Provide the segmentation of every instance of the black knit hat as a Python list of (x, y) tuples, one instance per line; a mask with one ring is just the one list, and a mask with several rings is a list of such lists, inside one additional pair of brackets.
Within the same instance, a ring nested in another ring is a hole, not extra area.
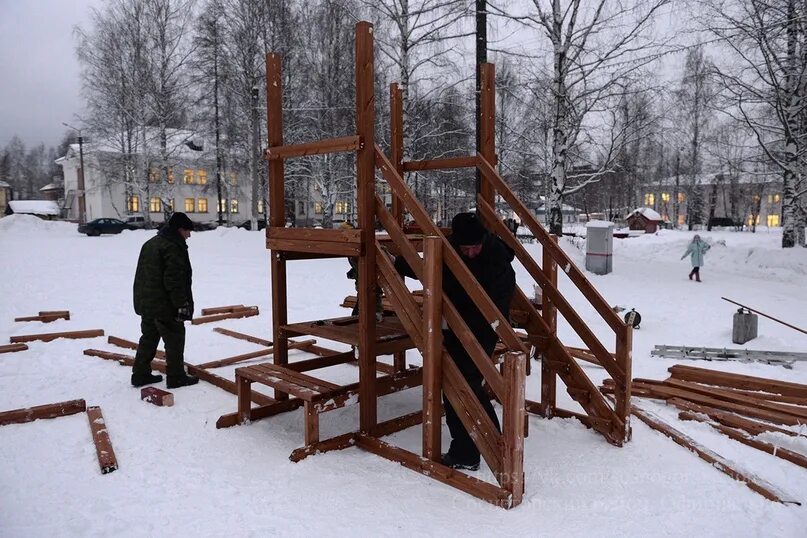
[(455, 216), (452, 221), (452, 236), (456, 244), (462, 246), (477, 245), (482, 243), (485, 234), (485, 230), (475, 213), (466, 212), (468, 213), (460, 213)]
[(194, 230), (194, 224), (188, 216), (184, 213), (180, 212), (176, 212), (169, 218), (168, 224), (171, 229), (184, 229), (192, 231)]

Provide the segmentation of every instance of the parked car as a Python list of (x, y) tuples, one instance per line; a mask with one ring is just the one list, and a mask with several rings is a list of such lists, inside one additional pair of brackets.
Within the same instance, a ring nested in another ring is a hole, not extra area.
[(155, 229), (159, 227), (160, 223), (154, 221), (146, 222), (145, 217), (141, 216), (131, 216), (127, 217), (125, 222), (131, 226), (137, 229)]
[(78, 232), (83, 233), (89, 236), (99, 236), (102, 234), (117, 234), (124, 230), (133, 230), (138, 228), (134, 226), (118, 219), (112, 218), (99, 218), (78, 226)]

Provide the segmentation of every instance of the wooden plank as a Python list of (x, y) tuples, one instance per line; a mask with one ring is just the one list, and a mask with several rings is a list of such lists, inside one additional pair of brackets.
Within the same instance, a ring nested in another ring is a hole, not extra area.
[(232, 312), (205, 316), (194, 318), (191, 321), (192, 325), (196, 325), (218, 321), (226, 319), (235, 319), (255, 316), (259, 315), (259, 310), (257, 306), (251, 306), (253, 307), (248, 307), (242, 310), (236, 310)]
[(499, 480), (503, 488), (513, 493), (513, 504), (517, 505), (521, 503), (523, 496), (525, 483), (524, 474), (524, 446), (526, 413), (525, 406), (526, 372), (526, 357), (523, 353), (511, 352), (504, 355), (504, 375), (506, 382), (506, 389), (505, 398), (503, 402), (502, 438), (503, 442), (502, 475)]
[(449, 468), (439, 463), (425, 459), (416, 454), (394, 446), (374, 437), (363, 434), (358, 434), (355, 439), (356, 445), (365, 450), (400, 464), (412, 470), (460, 490), (489, 503), (505, 508), (512, 508), (512, 494), (502, 488), (467, 475), (457, 470)]
[[(233, 364), (260, 357), (269, 356), (274, 353), (274, 347), (268, 348), (248, 353), (196, 365), (198, 368), (211, 369)], [(316, 343), (315, 338), (297, 342), (291, 342), (288, 347), (289, 350), (294, 349), (304, 349), (313, 345)]]
[(328, 242), (347, 243), (357, 245), (361, 244), (361, 231), (357, 229), (329, 229), (307, 228), (270, 228), (267, 229), (267, 238), (272, 239), (309, 242)]
[(246, 379), (252, 382), (257, 382), (276, 389), (286, 394), (290, 394), (305, 401), (312, 401), (314, 397), (318, 396), (319, 392), (310, 388), (302, 386), (281, 377), (272, 372), (260, 370), (253, 366), (240, 368), (236, 370), (236, 379)]
[(355, 442), (356, 434), (351, 432), (301, 447), (296, 449), (290, 454), (289, 459), (293, 462), (298, 462), (309, 456), (336, 450), (340, 450), (354, 446)]
[[(479, 141), (480, 145), (479, 152), (489, 163), (496, 163), (495, 145), (496, 109), (495, 66), (491, 63), (484, 63), (479, 66), (480, 72), (480, 96)], [(489, 204), (494, 204), (496, 191), (494, 185), (482, 175), (478, 194)]]
[[(541, 360), (541, 395), (542, 415), (552, 417), (556, 406), (557, 382), (557, 373), (550, 368), (549, 361)], [(542, 293), (542, 302), (541, 315), (552, 337), (557, 338), (557, 310), (550, 299), (550, 294)], [(542, 249), (543, 272), (547, 280), (552, 287), (557, 288), (558, 283), (557, 266), (548, 249)], [(558, 239), (553, 236), (554, 241)], [(485, 218), (491, 215), (484, 215)]]
[(5, 353), (9, 353), (23, 351), (29, 349), (26, 344), (19, 343), (17, 344), (0, 345), (0, 354)]
[[(271, 251), (270, 267), (272, 290), (272, 320), (273, 338), (276, 347), (273, 359), (274, 364), (283, 365), (288, 363), (287, 337), (282, 327), (288, 323), (287, 310), (287, 287), (286, 262), (279, 251)], [(267, 141), (267, 147), (283, 146), (282, 73), (282, 57), (278, 54), (266, 54)], [(284, 162), (281, 158), (268, 161), (269, 201), (269, 223), (271, 228), (285, 228), (286, 219), (285, 199)], [(288, 395), (275, 390), (275, 399), (286, 400)], [(266, 234), (271, 233), (268, 228)]]
[(328, 356), (292, 362), (288, 363), (285, 368), (299, 372), (309, 371), (333, 366), (343, 364), (357, 362), (353, 351), (346, 352), (338, 353)]
[(217, 327), (212, 330), (224, 335), (254, 343), (268, 347), (272, 347), (273, 343), (272, 341), (257, 337), (234, 331), (221, 327)]
[(318, 392), (324, 392), (336, 390), (340, 388), (340, 386), (312, 376), (296, 371), (289, 369), (284, 366), (279, 366), (267, 363), (255, 365), (254, 368), (271, 372), (276, 374), (287, 380), (292, 381), (302, 386), (308, 387)]
[(306, 401), (304, 405), (304, 415), (305, 419), (304, 423), (305, 427), (304, 438), (305, 445), (311, 445), (319, 442), (319, 420), (318, 413), (313, 408), (311, 402)]
[[(807, 398), (803, 398), (759, 391), (746, 390), (726, 387), (719, 387), (722, 391), (757, 399), (773, 402), (783, 403), (803, 406), (807, 406)], [(714, 387), (714, 385), (699, 384), (705, 387)]]
[(443, 158), (426, 160), (410, 161), (404, 161), (402, 167), (404, 172), (432, 170), (440, 170), (464, 168), (476, 168), (476, 156), (458, 156)]
[(423, 365), (424, 376), (423, 391), (423, 406), (422, 453), (424, 457), (432, 461), (440, 461), (441, 455), (442, 377), (443, 345), (442, 326), (442, 284), (443, 278), (442, 243), (439, 237), (430, 236), (424, 239), (424, 289), (423, 316), (422, 320), (424, 340)]
[(141, 389), (141, 400), (145, 401), (154, 405), (162, 407), (163, 406), (168, 407), (173, 406), (174, 402), (173, 394), (167, 391), (154, 387), (145, 387)]
[(203, 316), (216, 314), (227, 313), (231, 312), (235, 310), (239, 310), (247, 308), (244, 304), (237, 305), (232, 305), (217, 307), (212, 307), (200, 309)]
[(345, 243), (333, 241), (319, 241), (278, 239), (268, 238), (266, 244), (267, 248), (274, 251), (314, 253), (348, 257), (361, 256), (363, 249), (361, 243)]
[(30, 422), (40, 419), (47, 419), (70, 415), (86, 411), (86, 402), (82, 399), (75, 400), (65, 401), (61, 402), (11, 410), (0, 412), (0, 426), (9, 424)]
[(416, 411), (402, 416), (379, 423), (373, 431), (373, 435), (380, 438), (415, 426), (421, 424), (423, 421), (423, 411)]
[(26, 316), (13, 318), (15, 322), (24, 322), (37, 321), (41, 322), (46, 323), (52, 322), (56, 320), (61, 319), (69, 320), (69, 313), (65, 313), (41, 314), (34, 316)]
[(42, 341), (49, 342), (56, 339), (61, 338), (77, 339), (92, 338), (105, 335), (103, 329), (96, 329), (94, 330), (71, 331), (65, 332), (47, 333), (24, 335), (14, 336), (10, 337), (10, 343), (21, 343), (35, 341)]
[[(402, 91), (397, 83), (391, 83), (390, 88), (390, 159), (398, 174), (403, 178), (404, 136), (403, 98)], [(392, 213), (395, 221), (399, 226), (403, 226), (403, 215), (404, 209), (399, 197), (393, 191), (392, 196)]]
[(39, 311), (38, 314), (40, 316), (60, 316), (68, 320), (70, 319), (70, 314), (69, 310), (57, 310), (55, 311)]
[[(137, 350), (138, 343), (114, 336), (108, 336), (108, 343), (115, 346), (133, 350)], [(155, 358), (165, 360), (165, 352), (161, 350), (157, 350), (155, 354)]]
[(118, 464), (111, 443), (105, 421), (100, 407), (96, 406), (91, 406), (86, 409), (99, 464), (102, 474), (107, 474), (118, 469)]
[(362, 244), (367, 246), (359, 259), (358, 297), (369, 299), (361, 301), (359, 308), (359, 326), (360, 336), (358, 345), (359, 357), (360, 398), (360, 431), (371, 432), (377, 422), (376, 366), (375, 303), (370, 298), (374, 297), (377, 283), (376, 272), (376, 248), (368, 248), (374, 244), (375, 226), (375, 210), (374, 206), (375, 186), (375, 141), (374, 137), (375, 119), (374, 70), (373, 25), (365, 21), (356, 23), (355, 51), (356, 109), (356, 130), (363, 142), (362, 148), (358, 150), (356, 165), (357, 185), (358, 227), (361, 232)]
[(626, 324), (621, 332), (616, 333), (615, 351), (616, 360), (624, 375), (621, 379), (615, 380), (615, 412), (618, 418), (622, 421), (624, 440), (627, 442), (631, 437), (631, 428), (630, 424), (631, 406), (632, 372), (632, 353), (633, 331), (632, 325)]
[(239, 424), (245, 424), (251, 419), (251, 388), (252, 380), (241, 375), (240, 369), (236, 370), (237, 402), (237, 418)]
[(807, 457), (796, 452), (762, 441), (753, 438), (740, 430), (729, 427), (722, 424), (718, 424), (711, 422), (708, 418), (696, 413), (684, 411), (679, 414), (679, 419), (686, 421), (696, 421), (708, 424), (714, 429), (736, 441), (788, 461), (802, 467), (807, 468)]
[(749, 390), (755, 390), (803, 398), (807, 398), (807, 385), (803, 384), (753, 376), (719, 371), (696, 367), (681, 365), (674, 365), (668, 369), (672, 378), (680, 380)]
[[(235, 382), (212, 373), (204, 369), (185, 363), (188, 373), (197, 377), (202, 380), (214, 385), (232, 394), (237, 394), (237, 388)], [(251, 396), (253, 402), (262, 405), (266, 405), (276, 402), (273, 398), (257, 392), (253, 390)]]
[(634, 404), (631, 413), (650, 427), (668, 437), (684, 448), (696, 454), (714, 468), (743, 483), (752, 490), (769, 500), (786, 504), (802, 504), (757, 476), (744, 472), (734, 464), (715, 452), (701, 445), (683, 433), (663, 421), (648, 411), (639, 408)]
[(533, 214), (513, 192), (491, 164), (484, 156), (480, 155), (478, 165), (483, 174), (493, 183), (498, 195), (502, 196), (521, 220), (523, 225), (527, 226), (533, 235), (541, 244), (543, 248), (551, 250), (553, 258), (568, 277), (583, 294), (612, 330), (617, 333), (625, 322), (613, 311), (611, 307), (588, 280), (584, 274), (555, 242)]
[(121, 364), (119, 365), (131, 367), (134, 363), (134, 357), (127, 355), (103, 351), (104, 350), (90, 349), (85, 349), (83, 352), (84, 355), (98, 357), (107, 360), (113, 360)]
[(343, 152), (354, 151), (361, 147), (361, 140), (358, 135), (348, 136), (321, 140), (303, 143), (268, 147), (265, 152), (265, 159), (272, 161), (282, 159)]
[(446, 353), (442, 364), (443, 376), (443, 392), (457, 414), (466, 430), (493, 473), (498, 478), (502, 477), (503, 468), (502, 457), (503, 447), (502, 436), (499, 432), (453, 361)]
[[(303, 405), (303, 400), (297, 399), (289, 399), (282, 401), (272, 401), (272, 403), (252, 408), (250, 412), (250, 422), (252, 422), (286, 412), (294, 410)], [(238, 412), (223, 415), (216, 421), (216, 428), (219, 429), (231, 427), (240, 424), (238, 420)]]
[(723, 411), (710, 407), (693, 403), (679, 398), (672, 398), (666, 402), (683, 411), (701, 414), (706, 416), (715, 421), (730, 427), (743, 430), (753, 435), (757, 435), (767, 432), (776, 432), (784, 434), (791, 437), (797, 437), (800, 435), (795, 432), (772, 424), (760, 422), (746, 418), (736, 414)]

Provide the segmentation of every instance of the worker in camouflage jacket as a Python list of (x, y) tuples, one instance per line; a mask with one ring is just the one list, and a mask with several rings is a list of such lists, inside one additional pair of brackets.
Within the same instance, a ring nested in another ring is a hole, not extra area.
[(148, 240), (141, 249), (138, 261), (133, 288), (134, 310), (141, 318), (141, 335), (133, 367), (131, 382), (133, 386), (137, 387), (162, 381), (162, 376), (151, 372), (151, 363), (155, 356), (160, 339), (164, 341), (166, 360), (167, 388), (176, 388), (198, 383), (198, 379), (187, 374), (184, 368), (185, 322), (192, 319), (194, 308), (192, 292), (192, 271), (186, 242), (194, 228), (193, 223), (185, 213), (174, 213), (166, 225), (160, 229), (156, 236)]

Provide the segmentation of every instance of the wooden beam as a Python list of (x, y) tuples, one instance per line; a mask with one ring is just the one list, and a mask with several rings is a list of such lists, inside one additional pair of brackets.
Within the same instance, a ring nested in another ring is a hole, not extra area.
[(264, 156), (268, 161), (298, 157), (355, 151), (361, 147), (361, 140), (359, 136), (354, 135), (342, 137), (326, 139), (310, 142), (278, 146), (272, 146), (267, 148)]
[(31, 422), (40, 419), (47, 419), (70, 415), (86, 411), (86, 402), (82, 399), (75, 400), (65, 401), (61, 402), (11, 410), (0, 412), (0, 426), (10, 424)]
[(668, 369), (672, 378), (686, 381), (750, 390), (755, 390), (803, 398), (807, 398), (807, 384), (802, 384), (765, 378), (682, 365), (673, 365)]
[(301, 372), (309, 371), (328, 367), (341, 364), (356, 362), (355, 356), (352, 350), (347, 352), (337, 353), (329, 356), (321, 357), (288, 363), (285, 367), (290, 370)]
[(701, 445), (683, 433), (663, 421), (648, 411), (640, 409), (634, 404), (631, 413), (651, 428), (665, 435), (681, 446), (696, 454), (714, 468), (743, 483), (752, 490), (769, 500), (786, 504), (802, 504), (770, 484), (756, 476), (739, 469), (736, 465), (709, 449)]
[[(480, 119), (479, 124), (480, 128), (479, 139), (480, 144), (479, 153), (495, 166), (496, 162), (496, 149), (495, 145), (496, 135), (496, 103), (495, 66), (491, 63), (484, 63), (479, 66), (480, 72)], [(487, 203), (494, 205), (496, 190), (493, 184), (482, 175), (479, 194)]]
[(48, 323), (59, 319), (70, 320), (70, 315), (68, 311), (43, 311), (35, 316), (14, 317), (14, 322), (20, 322), (39, 321), (44, 323)]
[(217, 327), (212, 330), (224, 335), (254, 343), (268, 347), (272, 347), (273, 343), (272, 341), (238, 332), (234, 331), (221, 327)]
[(526, 413), (525, 406), (526, 371), (526, 357), (523, 353), (511, 352), (504, 355), (504, 375), (506, 382), (506, 389), (505, 398), (503, 402), (503, 421), (502, 428), (503, 450), (503, 469), (500, 481), (502, 487), (512, 493), (513, 505), (517, 505), (522, 502), (525, 484), (524, 473), (524, 446)]
[[(398, 174), (403, 178), (404, 137), (403, 98), (402, 91), (396, 82), (390, 85), (390, 127), (391, 131), (390, 142), (390, 159)], [(399, 197), (393, 191), (392, 196), (392, 213), (396, 222), (399, 226), (403, 226), (403, 215), (404, 209)]]
[(10, 343), (21, 343), (35, 341), (42, 341), (49, 342), (56, 339), (61, 338), (77, 339), (92, 338), (105, 335), (103, 329), (96, 329), (94, 330), (89, 330), (61, 332), (24, 335), (14, 336), (10, 337)]
[(347, 243), (331, 241), (322, 241), (302, 240), (282, 239), (268, 238), (266, 244), (267, 248), (274, 251), (311, 253), (324, 254), (349, 257), (362, 255), (363, 248), (361, 243)]
[[(549, 417), (553, 416), (556, 405), (557, 383), (557, 374), (549, 365), (549, 361), (541, 360), (541, 414)], [(541, 315), (548, 329), (551, 336), (557, 338), (557, 311), (552, 302), (549, 294), (542, 293), (542, 304)], [(542, 249), (543, 274), (550, 285), (557, 289), (558, 282), (557, 265), (547, 249)], [(554, 241), (558, 239), (553, 236)]]
[[(136, 351), (138, 346), (138, 343), (114, 336), (108, 336), (108, 343), (115, 346)], [(165, 352), (161, 350), (157, 350), (155, 354), (155, 358), (163, 360), (165, 359)]]
[(235, 310), (239, 310), (247, 308), (244, 304), (237, 305), (230, 305), (226, 306), (205, 308), (201, 309), (201, 313), (203, 316), (216, 314), (227, 313), (231, 312)]
[(23, 351), (29, 349), (26, 344), (19, 343), (17, 344), (0, 345), (0, 354), (7, 353)]
[(374, 138), (375, 118), (373, 25), (365, 21), (356, 23), (355, 50), (356, 111), (356, 132), (363, 142), (362, 148), (358, 150), (356, 166), (357, 182), (358, 228), (361, 233), (361, 243), (368, 247), (360, 254), (358, 268), (358, 295), (361, 299), (359, 307), (359, 345), (360, 411), (360, 431), (369, 433), (376, 426), (377, 418), (375, 327), (375, 290), (377, 285), (375, 248), (369, 248), (374, 245), (375, 233), (375, 142)]
[[(217, 368), (260, 357), (269, 356), (274, 353), (274, 347), (264, 349), (260, 350), (223, 359), (208, 362), (196, 365), (199, 368), (206, 369)], [(313, 345), (316, 343), (315, 338), (303, 341), (290, 343), (287, 349), (304, 349)]]
[(451, 157), (436, 159), (413, 161), (405, 161), (402, 168), (404, 172), (432, 170), (439, 170), (463, 168), (476, 168), (476, 156), (459, 156), (457, 157)]
[(443, 344), (442, 327), (442, 299), (443, 293), (442, 284), (443, 278), (442, 243), (439, 237), (429, 236), (424, 239), (424, 271), (423, 332), (424, 338), (423, 369), (424, 373), (423, 394), (423, 408), (422, 451), (423, 457), (433, 461), (440, 461), (441, 455), (442, 377)]
[(224, 313), (204, 316), (191, 319), (192, 325), (196, 325), (218, 321), (226, 319), (235, 319), (255, 316), (259, 315), (259, 310), (257, 306), (251, 306), (253, 307), (248, 307), (242, 310), (236, 310), (228, 313)]
[(323, 453), (331, 451), (340, 450), (354, 446), (356, 435), (353, 431), (328, 439), (324, 440), (308, 445), (293, 450), (289, 457), (290, 461), (294, 462), (298, 462), (311, 455)]
[[(267, 404), (252, 408), (250, 412), (250, 421), (255, 421), (277, 415), (286, 412), (294, 410), (303, 405), (303, 400), (294, 398), (281, 401), (273, 401)], [(235, 426), (239, 424), (238, 417), (238, 412), (223, 415), (216, 421), (216, 428), (219, 429)], [(254, 391), (252, 391), (254, 403)]]
[[(98, 357), (107, 360), (116, 361), (121, 365), (131, 367), (134, 363), (134, 357), (127, 355), (94, 349), (85, 349), (83, 352), (84, 355)], [(155, 360), (162, 362), (162, 367), (164, 368), (164, 363), (158, 359)]]
[(771, 424), (748, 419), (739, 415), (710, 407), (697, 404), (678, 398), (672, 398), (666, 402), (683, 411), (701, 414), (715, 421), (730, 427), (743, 430), (753, 435), (758, 435), (767, 432), (776, 432), (784, 434), (791, 437), (796, 437), (800, 436), (796, 432)]
[(374, 437), (363, 434), (357, 434), (355, 441), (357, 446), (368, 451), (443, 483), (465, 492), (480, 499), (500, 507), (507, 508), (512, 508), (512, 494), (504, 489), (467, 475), (457, 470), (449, 468), (439, 463), (425, 459), (416, 454), (394, 446)]
[(102, 474), (107, 474), (119, 468), (111, 443), (105, 421), (100, 407), (96, 406), (91, 406), (86, 409), (96, 451), (98, 460)]

